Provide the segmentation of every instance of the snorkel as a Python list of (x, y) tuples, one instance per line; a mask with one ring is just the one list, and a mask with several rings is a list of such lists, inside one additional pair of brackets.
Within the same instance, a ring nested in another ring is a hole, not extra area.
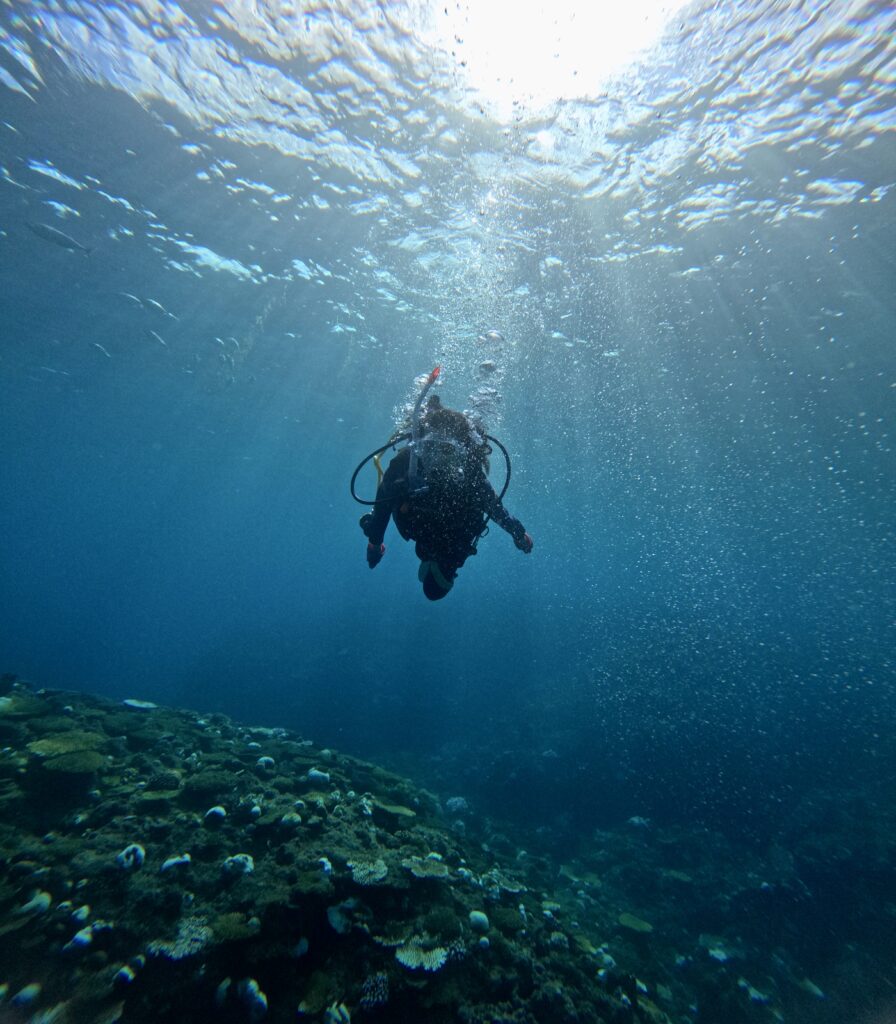
[(418, 448), (420, 440), (420, 414), (424, 400), (441, 372), (438, 364), (428, 376), (414, 406), (411, 421), (410, 461), (408, 477), (409, 496), (415, 496), (425, 492), (429, 488), (420, 482), (418, 471)]

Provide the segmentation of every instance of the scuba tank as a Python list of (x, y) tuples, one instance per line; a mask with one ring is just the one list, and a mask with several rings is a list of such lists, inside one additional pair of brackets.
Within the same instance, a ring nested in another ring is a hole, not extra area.
[[(393, 436), (389, 441), (366, 456), (355, 468), (350, 481), (350, 494), (361, 505), (376, 506), (377, 500), (362, 499), (356, 492), (355, 486), (359, 473), (368, 462), (373, 461), (377, 471), (377, 487), (382, 480), (383, 474), (379, 458), (389, 449), (397, 450), (400, 444), (407, 441), (410, 452), (408, 480), (409, 496), (423, 495), (429, 488), (420, 465), (422, 455), (423, 470), (427, 469), (427, 458), (432, 464), (437, 476), (439, 460), (436, 448), (445, 448), (449, 454), (445, 461), (450, 473), (452, 464), (463, 466), (465, 453), (460, 442), (439, 431), (424, 432), (422, 411), (424, 402), (441, 371), (441, 366), (436, 366), (426, 378), (411, 415), (410, 430)], [(502, 452), (506, 467), (506, 477), (497, 497), (500, 502), (506, 493), (511, 479), (511, 462), (507, 450), (498, 439), (478, 429), (471, 436), (483, 444), (492, 443)]]
[(409, 496), (414, 497), (428, 490), (428, 486), (419, 473), (418, 461), (421, 437), (420, 428), (420, 416), (423, 402), (439, 375), (441, 367), (437, 365), (428, 376), (415, 404), (411, 419), (410, 462), (408, 478)]

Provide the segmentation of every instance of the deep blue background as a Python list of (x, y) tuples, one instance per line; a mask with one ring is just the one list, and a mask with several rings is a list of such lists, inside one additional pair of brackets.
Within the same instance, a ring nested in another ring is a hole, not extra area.
[[(575, 332), (597, 344), (568, 349), (515, 309), (512, 291), (481, 305), (465, 337), (445, 338), (437, 326), (444, 296), (432, 296), (429, 325), (386, 312), (354, 287), (351, 224), (333, 232), (309, 212), (299, 247), (286, 225), (260, 225), (253, 208), (214, 204), (186, 171), (186, 157), (154, 117), (123, 96), (69, 81), (58, 68), (36, 103), (4, 94), (4, 164), (28, 188), (0, 184), (3, 265), (0, 430), (0, 664), (37, 684), (221, 710), (247, 721), (293, 727), (318, 741), (398, 765), (449, 792), (465, 793), (492, 810), (579, 829), (637, 814), (758, 831), (776, 828), (805, 793), (832, 780), (871, 778), (892, 761), (894, 564), (893, 535), (893, 199), (829, 210), (824, 219), (742, 230), (734, 222), (700, 243), (725, 257), (693, 278), (694, 249), (644, 265), (585, 265), (586, 220), (572, 203), (558, 211), (565, 264), (576, 279)], [(419, 593), (412, 550), (391, 532), (384, 563), (371, 574), (347, 481), (357, 461), (387, 438), (415, 376), (444, 363), (443, 402), (464, 408), (486, 355), (505, 370), (500, 411), (490, 426), (511, 450), (514, 472), (506, 504), (536, 539), (528, 559), (494, 528), (446, 601), (431, 607)], [(179, 273), (160, 264), (151, 234), (108, 237), (128, 216), (87, 190), (79, 193), (27, 169), (28, 159), (52, 160), (70, 175), (98, 174), (106, 188), (194, 231), (201, 243), (274, 273), (298, 253), (345, 273), (326, 287), (364, 311), (375, 346), (332, 331), (333, 307), (312, 282), (242, 281), (224, 272)], [(192, 131), (193, 136), (277, 187), (290, 163)], [(886, 140), (859, 155), (841, 154), (840, 174), (865, 173), (869, 191), (893, 165)], [(56, 223), (94, 246), (90, 256), (56, 247), (30, 233), (27, 222)], [(526, 282), (550, 304), (553, 285), (522, 258), (508, 287)], [(180, 318), (175, 321), (127, 302), (122, 291), (155, 298)], [(78, 205), (80, 221), (54, 221), (48, 197)], [(488, 328), (502, 329), (508, 342), (495, 353), (475, 339)]]

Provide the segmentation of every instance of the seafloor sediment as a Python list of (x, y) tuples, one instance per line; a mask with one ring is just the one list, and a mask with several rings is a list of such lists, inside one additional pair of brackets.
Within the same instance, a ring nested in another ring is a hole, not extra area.
[(734, 868), (705, 832), (644, 838), (648, 824), (634, 820), (625, 832), (603, 834), (593, 856), (561, 865), (524, 851), (507, 840), (489, 842), (461, 800), (443, 806), (434, 795), (379, 767), (314, 745), (285, 730), (245, 727), (223, 717), (58, 691), (36, 691), (7, 679), (0, 711), (0, 1023), (67, 1024), (126, 1022), (380, 1021), (395, 1024), (565, 1024), (571, 1022), (734, 1024), (785, 1020), (784, 1005), (810, 1011), (826, 997), (784, 948), (764, 952), (731, 930), (747, 906), (758, 916), (769, 894), (788, 883), (751, 863)]

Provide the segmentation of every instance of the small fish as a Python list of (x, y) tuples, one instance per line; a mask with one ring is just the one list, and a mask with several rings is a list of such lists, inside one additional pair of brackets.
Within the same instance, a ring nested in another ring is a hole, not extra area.
[(157, 301), (149, 297), (146, 301), (146, 305), (152, 306), (158, 310), (164, 315), (172, 319), (177, 320), (178, 318), (173, 314), (169, 312)]
[(29, 221), (28, 226), (38, 237), (64, 248), (81, 251), (86, 254), (90, 253), (91, 249), (83, 245), (75, 239), (63, 232), (53, 226), (42, 223), (30, 223)]
[(138, 306), (143, 308), (143, 303), (141, 299), (135, 295), (131, 293), (125, 292), (120, 292), (119, 294), (124, 297), (130, 300)]
[(97, 349), (106, 357), (110, 359), (112, 358), (110, 353), (101, 344), (97, 342), (92, 342), (93, 346)]
[(155, 331), (150, 329), (149, 333), (162, 345), (167, 348), (167, 342)]

